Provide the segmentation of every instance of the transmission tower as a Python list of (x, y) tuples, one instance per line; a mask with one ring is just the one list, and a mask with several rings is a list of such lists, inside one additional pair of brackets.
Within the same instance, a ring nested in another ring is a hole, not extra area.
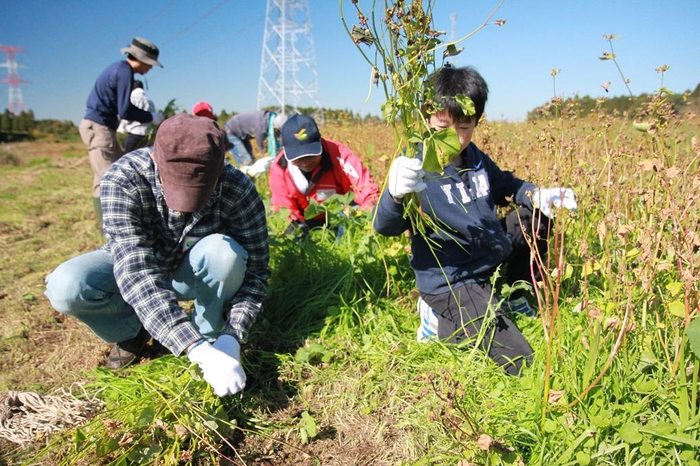
[(8, 108), (9, 112), (16, 115), (24, 111), (24, 104), (20, 84), (29, 82), (20, 79), (17, 71), (19, 67), (15, 59), (15, 53), (24, 53), (24, 50), (20, 47), (0, 45), (0, 51), (4, 51), (7, 56), (7, 63), (0, 63), (0, 66), (7, 67), (8, 69), (8, 77), (0, 80), (0, 82), (8, 82), (9, 86)]
[(268, 0), (263, 41), (257, 108), (275, 107), (278, 113), (300, 112), (299, 107), (311, 107), (315, 109), (313, 116), (317, 119), (323, 120), (323, 109), (318, 99), (319, 89), (318, 78), (315, 65), (315, 50), (309, 12), (308, 0)]

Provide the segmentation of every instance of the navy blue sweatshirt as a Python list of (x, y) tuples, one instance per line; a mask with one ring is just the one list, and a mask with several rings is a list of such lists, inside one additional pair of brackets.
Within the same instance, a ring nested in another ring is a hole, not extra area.
[(93, 88), (87, 100), (87, 110), (84, 118), (116, 130), (119, 124), (120, 119), (143, 122), (152, 122), (152, 114), (133, 105), (130, 100), (132, 88), (133, 70), (127, 61), (123, 60), (112, 64), (103, 71), (97, 79)]
[(460, 166), (448, 165), (441, 174), (427, 172), (424, 179), (427, 186), (419, 195), (423, 213), (433, 220), (426, 224), (425, 236), (412, 230), (409, 220), (404, 217), (404, 204), (393, 199), (385, 188), (376, 209), (374, 227), (377, 232), (386, 236), (397, 236), (408, 230), (411, 236), (412, 248), (411, 265), (415, 273), (419, 292), (432, 295), (449, 292), (451, 288), (464, 281), (483, 279), (510, 254), (512, 248), (511, 237), (504, 231), (497, 214), (497, 206), (506, 206), (509, 202), (507, 198), (513, 197), (517, 204), (532, 209), (531, 198), (526, 194), (536, 189), (536, 185), (516, 178), (512, 172), (502, 170), (485, 154), (471, 142), (463, 152)]

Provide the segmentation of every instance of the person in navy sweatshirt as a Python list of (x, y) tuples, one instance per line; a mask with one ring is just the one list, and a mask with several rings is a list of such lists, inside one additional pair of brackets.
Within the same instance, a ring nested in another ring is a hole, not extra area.
[(165, 119), (162, 113), (143, 110), (132, 104), (131, 99), (132, 88), (135, 74), (145, 75), (154, 66), (163, 67), (158, 60), (159, 50), (153, 43), (145, 39), (136, 37), (129, 46), (121, 49), (121, 53), (126, 55), (126, 59), (111, 63), (98, 77), (87, 99), (85, 115), (79, 126), (79, 132), (82, 140), (88, 149), (90, 163), (93, 170), (93, 201), (99, 227), (102, 228), (102, 210), (100, 200), (100, 180), (113, 162), (122, 156), (124, 152), (117, 138), (117, 131), (121, 119), (159, 125)]
[[(461, 152), (438, 173), (424, 172), (421, 159), (402, 156), (395, 157), (389, 170), (388, 183), (376, 207), (373, 226), (378, 233), (388, 236), (397, 236), (408, 230), (411, 239), (412, 253), (411, 262), (420, 295), (418, 306), (422, 321), (418, 331), (419, 341), (432, 334), (444, 342), (457, 343), (467, 340), (476, 341), (488, 356), (512, 375), (518, 375), (532, 359), (533, 350), (514, 323), (507, 316), (497, 294), (492, 291), (491, 277), (499, 265), (506, 264), (505, 279), (510, 284), (520, 280), (533, 281), (530, 271), (531, 252), (526, 237), (534, 238), (539, 254), (546, 254), (548, 238), (554, 207), (576, 208), (574, 192), (567, 188), (540, 188), (503, 170), (471, 141), (475, 129), (484, 111), (489, 89), (482, 76), (472, 67), (456, 68), (446, 65), (428, 78), (434, 89), (438, 110), (426, 115), (431, 127), (438, 130), (452, 127), (459, 137)], [(423, 233), (415, 230), (405, 216), (404, 197), (413, 192), (420, 201), (423, 213), (431, 218)], [(466, 116), (458, 100), (463, 94), (474, 102), (475, 114)], [(499, 218), (496, 206), (508, 206), (511, 198), (519, 206), (503, 218)]]

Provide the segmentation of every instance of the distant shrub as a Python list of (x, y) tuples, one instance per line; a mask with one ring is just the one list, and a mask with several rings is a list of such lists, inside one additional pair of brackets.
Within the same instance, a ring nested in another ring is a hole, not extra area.
[(2, 149), (0, 149), (0, 167), (7, 166), (18, 166), (20, 163), (19, 159), (13, 154)]
[(35, 128), (32, 133), (35, 138), (52, 138), (58, 141), (76, 141), (80, 140), (78, 129), (71, 121), (63, 120), (40, 120), (36, 122)]

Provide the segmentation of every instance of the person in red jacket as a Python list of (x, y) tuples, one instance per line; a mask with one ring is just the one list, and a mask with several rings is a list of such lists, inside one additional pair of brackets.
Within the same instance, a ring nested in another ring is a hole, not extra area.
[(271, 207), (274, 212), (286, 207), (291, 212), (290, 219), (293, 225), (301, 228), (303, 232), (311, 228), (324, 225), (325, 221), (324, 214), (310, 219), (305, 218), (304, 212), (312, 199), (321, 204), (333, 194), (345, 194), (352, 191), (355, 195), (354, 201), (361, 209), (371, 210), (378, 200), (380, 192), (369, 171), (348, 147), (338, 142), (322, 138), (315, 120), (309, 116), (297, 114), (289, 117), (281, 129), (282, 149), (277, 155), (270, 169), (269, 182), (272, 195), (271, 200)]

